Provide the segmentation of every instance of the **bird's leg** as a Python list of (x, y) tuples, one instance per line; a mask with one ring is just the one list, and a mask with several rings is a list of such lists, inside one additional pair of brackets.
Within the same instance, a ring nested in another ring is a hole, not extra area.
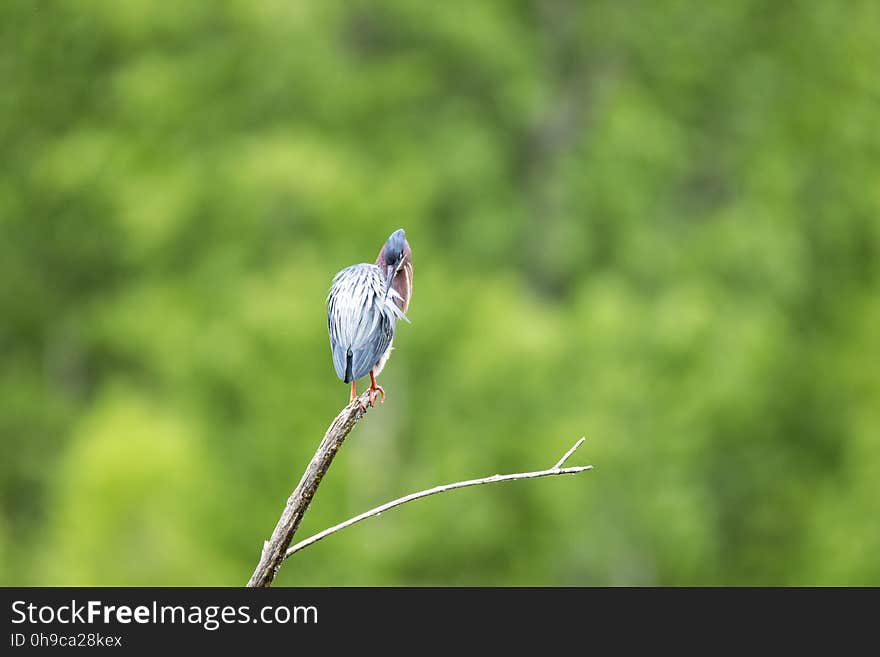
[(371, 384), (369, 389), (370, 393), (370, 401), (371, 405), (375, 403), (375, 400), (378, 394), (381, 394), (381, 403), (384, 403), (385, 399), (385, 392), (383, 387), (377, 384), (373, 371), (374, 370), (370, 370), (369, 375), (370, 373)]
[[(354, 379), (351, 383), (350, 403), (356, 400), (358, 397), (356, 389), (356, 382)], [(367, 411), (367, 403), (362, 401), (359, 404), (362, 410)], [(369, 400), (369, 402), (371, 405), (373, 401), (373, 397), (371, 393)]]

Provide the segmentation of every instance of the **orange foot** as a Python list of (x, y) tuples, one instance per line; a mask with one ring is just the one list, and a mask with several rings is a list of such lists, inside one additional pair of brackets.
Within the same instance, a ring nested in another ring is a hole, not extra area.
[(382, 386), (377, 385), (369, 389), (369, 404), (374, 407), (377, 397), (381, 396), (380, 403), (384, 403), (385, 398), (385, 394), (384, 390)]
[(379, 394), (381, 394), (381, 403), (384, 403), (385, 399), (385, 393), (384, 388), (376, 383), (375, 377), (372, 370), (370, 372), (371, 384), (369, 391), (369, 402), (371, 406), (375, 404), (376, 399)]

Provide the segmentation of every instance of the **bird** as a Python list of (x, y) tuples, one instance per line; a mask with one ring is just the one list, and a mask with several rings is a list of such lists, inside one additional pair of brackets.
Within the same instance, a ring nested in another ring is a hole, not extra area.
[[(398, 320), (410, 321), (406, 316), (412, 296), (413, 282), (412, 252), (403, 229), (398, 229), (389, 236), (381, 248), (374, 263), (361, 263), (350, 266), (338, 272), (334, 277), (327, 297), (328, 327), (332, 358), (336, 374), (343, 382), (351, 384), (350, 403), (357, 399), (356, 380), (370, 374), (368, 404), (373, 407), (378, 396), (385, 402), (385, 389), (375, 381), (390, 356)], [(366, 402), (361, 406), (366, 411)]]

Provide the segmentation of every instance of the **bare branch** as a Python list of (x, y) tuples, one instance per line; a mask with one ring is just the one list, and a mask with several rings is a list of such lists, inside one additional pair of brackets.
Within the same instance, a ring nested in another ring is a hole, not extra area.
[(365, 392), (346, 406), (332, 422), (296, 488), (288, 499), (285, 509), (274, 530), (270, 539), (265, 541), (259, 562), (248, 583), (248, 587), (266, 587), (270, 586), (278, 569), (285, 557), (285, 553), (324, 475), (329, 468), (336, 454), (355, 425), (366, 414), (369, 394)]
[(507, 481), (570, 474), (575, 474), (592, 469), (592, 465), (561, 468), (565, 462), (586, 440), (582, 437), (575, 444), (551, 469), (529, 472), (503, 475), (497, 474), (487, 477), (441, 485), (405, 496), (376, 507), (322, 531), (297, 543), (285, 551), (283, 559), (289, 557), (293, 554), (314, 544), (330, 535), (364, 520), (370, 517), (378, 516), (385, 511), (415, 500), (461, 488)]
[(327, 529), (290, 547), (293, 538), (324, 476), (349, 433), (367, 412), (370, 393), (366, 392), (346, 406), (332, 422), (296, 488), (287, 501), (286, 506), (269, 540), (264, 542), (259, 562), (248, 583), (248, 587), (269, 587), (283, 561), (291, 555), (347, 527), (397, 506), (429, 496), (461, 488), (506, 481), (578, 473), (592, 469), (592, 465), (573, 467), (561, 467), (586, 439), (582, 438), (551, 468), (539, 471), (502, 475), (498, 474), (483, 478), (452, 483), (417, 492), (384, 504)]

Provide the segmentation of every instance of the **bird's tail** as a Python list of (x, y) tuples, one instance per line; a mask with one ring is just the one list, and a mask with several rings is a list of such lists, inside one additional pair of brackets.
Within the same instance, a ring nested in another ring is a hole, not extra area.
[(352, 367), (353, 355), (350, 347), (346, 352), (346, 365), (344, 382), (349, 383), (353, 380), (352, 373)]

